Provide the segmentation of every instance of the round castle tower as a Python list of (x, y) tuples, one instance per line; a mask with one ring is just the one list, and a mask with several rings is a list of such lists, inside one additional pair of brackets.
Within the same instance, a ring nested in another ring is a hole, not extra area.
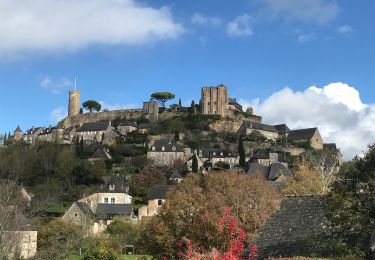
[(77, 115), (79, 114), (80, 106), (80, 91), (78, 90), (72, 90), (70, 91), (69, 92), (69, 103), (68, 112), (68, 116), (72, 116)]

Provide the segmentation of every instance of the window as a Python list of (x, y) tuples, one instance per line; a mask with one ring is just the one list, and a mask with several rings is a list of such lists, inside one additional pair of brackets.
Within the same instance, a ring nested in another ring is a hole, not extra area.
[(104, 198), (104, 203), (108, 203), (109, 202), (108, 198)]
[(163, 146), (161, 150), (164, 151), (165, 151), (165, 147)]
[(172, 151), (176, 151), (176, 147), (174, 146), (172, 146)]
[(112, 190), (110, 191), (114, 190), (115, 186), (114, 184), (110, 184), (109, 186), (109, 190)]
[(152, 149), (152, 151), (155, 151), (155, 146), (153, 146)]
[(114, 204), (115, 202), (115, 198), (111, 198), (111, 203)]
[(78, 217), (78, 213), (74, 213), (74, 217)]
[(160, 198), (158, 201), (158, 205), (160, 206), (164, 203), (163, 202)]

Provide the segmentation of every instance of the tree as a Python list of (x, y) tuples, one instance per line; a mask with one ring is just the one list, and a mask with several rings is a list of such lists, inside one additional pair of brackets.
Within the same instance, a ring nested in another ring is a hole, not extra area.
[(245, 166), (246, 163), (245, 152), (243, 141), (243, 139), (240, 135), (239, 140), (239, 144), (238, 148), (239, 156), (240, 156), (239, 163), (241, 166)]
[(246, 242), (251, 241), (255, 235), (277, 207), (279, 200), (279, 195), (267, 182), (259, 178), (254, 178), (232, 172), (219, 172), (219, 173), (203, 175), (193, 174), (189, 174), (184, 181), (168, 192), (166, 201), (158, 214), (142, 225), (140, 235), (141, 239), (140, 244), (141, 248), (155, 256), (165, 253), (169, 256), (174, 256), (177, 254), (175, 246), (177, 242), (184, 238), (193, 241), (201, 246), (203, 250), (210, 251), (214, 248), (222, 252), (229, 246), (223, 234), (217, 231), (217, 224), (223, 215), (226, 209), (230, 208), (233, 216), (238, 222), (238, 227), (243, 229), (247, 233)]
[(192, 160), (192, 170), (194, 173), (198, 173), (198, 161), (196, 156), (194, 153)]
[(179, 100), (179, 107), (182, 107), (181, 97)]
[(86, 101), (82, 104), (83, 108), (89, 110), (90, 114), (92, 111), (96, 111), (99, 112), (101, 109), (101, 104), (94, 100), (88, 100)]
[(157, 101), (161, 104), (163, 108), (165, 108), (165, 104), (167, 101), (175, 98), (175, 95), (169, 92), (156, 92), (151, 95), (151, 97), (152, 99)]
[(83, 109), (82, 106), (79, 110), (79, 114), (83, 114)]
[(343, 165), (339, 171), (337, 180), (334, 183), (331, 191), (328, 197), (329, 218), (333, 225), (333, 231), (352, 252), (354, 251), (357, 255), (366, 257), (366, 259), (374, 259), (375, 255), (375, 163), (375, 145), (371, 145), (363, 158), (357, 157)]
[(124, 247), (124, 245), (132, 245), (134, 246), (138, 238), (139, 233), (138, 230), (138, 224), (133, 223), (130, 221), (128, 221), (120, 219), (116, 219), (107, 227), (107, 231), (110, 235), (110, 239), (111, 239), (113, 245), (121, 251), (123, 251)]

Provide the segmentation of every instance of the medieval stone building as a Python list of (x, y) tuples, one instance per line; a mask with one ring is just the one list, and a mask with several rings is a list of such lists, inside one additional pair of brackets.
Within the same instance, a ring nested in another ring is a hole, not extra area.
[(227, 116), (228, 94), (227, 87), (223, 85), (220, 85), (216, 87), (203, 87), (201, 91), (201, 99), (202, 113), (205, 114), (217, 114), (223, 116)]
[(72, 90), (70, 91), (69, 92), (69, 103), (68, 112), (68, 116), (72, 116), (77, 115), (79, 114), (80, 106), (80, 91), (78, 90)]

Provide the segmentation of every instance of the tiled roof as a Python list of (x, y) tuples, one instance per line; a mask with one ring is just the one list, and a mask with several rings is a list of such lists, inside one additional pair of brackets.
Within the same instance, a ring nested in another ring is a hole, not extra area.
[(94, 213), (92, 211), (89, 205), (85, 202), (75, 202), (75, 203), (81, 210), (85, 215), (90, 217), (92, 218), (94, 217)]
[(273, 181), (277, 180), (280, 176), (292, 176), (292, 174), (290, 170), (285, 166), (281, 163), (273, 163), (269, 166), (265, 166), (260, 164), (252, 163), (251, 163), (248, 168), (247, 173), (249, 175), (259, 175), (264, 176), (264, 178), (268, 181)]
[(138, 129), (151, 129), (152, 128), (152, 124), (150, 123), (142, 123), (138, 125)]
[(128, 126), (137, 127), (137, 123), (132, 121), (123, 121), (121, 122), (120, 122), (119, 126)]
[(307, 129), (303, 129), (293, 130), (289, 132), (287, 139), (287, 141), (302, 140), (308, 140), (312, 138), (318, 129), (316, 128), (309, 128)]
[(148, 194), (148, 198), (149, 200), (158, 199), (165, 199), (166, 195), (171, 188), (173, 186), (169, 185), (155, 185), (149, 189)]
[(131, 216), (133, 212), (133, 208), (132, 204), (118, 204), (102, 203), (98, 203), (96, 214), (97, 216), (104, 217), (116, 215), (121, 216)]
[(257, 245), (259, 252), (259, 258), (262, 259), (266, 257), (282, 257), (309, 256), (313, 255), (317, 257), (321, 256), (321, 252), (318, 248), (314, 247), (312, 243), (325, 240), (328, 235), (328, 222), (324, 210), (324, 197), (318, 196), (305, 196), (303, 197), (286, 197), (281, 203), (279, 208), (271, 217), (263, 227), (253, 243)]
[(98, 121), (100, 122), (86, 123), (84, 124), (76, 130), (76, 132), (80, 132), (97, 131), (103, 131), (107, 130), (110, 125), (110, 122), (108, 121)]

